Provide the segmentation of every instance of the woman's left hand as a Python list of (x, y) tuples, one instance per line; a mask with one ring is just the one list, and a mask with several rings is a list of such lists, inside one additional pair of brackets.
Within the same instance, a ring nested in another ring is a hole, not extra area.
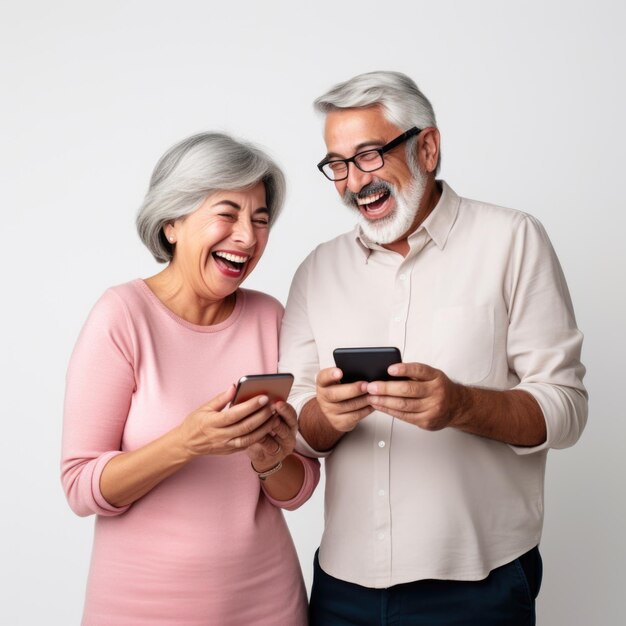
[(297, 419), (295, 411), (292, 406), (279, 400), (271, 407), (281, 418), (279, 425), (259, 442), (249, 446), (246, 451), (256, 472), (264, 472), (274, 467), (294, 451), (297, 428)]

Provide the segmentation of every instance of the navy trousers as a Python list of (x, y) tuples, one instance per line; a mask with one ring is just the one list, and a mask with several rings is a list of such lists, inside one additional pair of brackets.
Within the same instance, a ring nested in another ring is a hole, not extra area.
[(535, 615), (535, 600), (540, 589), (542, 574), (542, 561), (539, 551), (537, 546), (517, 559), (493, 570), (486, 579), (479, 581), (424, 580), (396, 585), (386, 589), (372, 589), (337, 579), (325, 573), (319, 565), (317, 552), (314, 563), (314, 577), (309, 612), (311, 626), (534, 626), (536, 622)]

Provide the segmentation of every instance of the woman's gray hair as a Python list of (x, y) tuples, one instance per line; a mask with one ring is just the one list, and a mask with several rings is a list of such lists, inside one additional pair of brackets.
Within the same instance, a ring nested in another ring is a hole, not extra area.
[(282, 208), (285, 199), (286, 185), (284, 174), (277, 164), (259, 148), (247, 142), (240, 141), (222, 133), (201, 133), (190, 137), (173, 146), (161, 157), (152, 174), (147, 193), (137, 215), (136, 224), (140, 238), (158, 262), (169, 262), (173, 255), (173, 246), (168, 242), (163, 230), (164, 226), (195, 211), (210, 194), (225, 190), (244, 190), (254, 186), (260, 182), (264, 183), (270, 225), (274, 223)]
[[(431, 103), (419, 89), (414, 81), (403, 73), (390, 71), (375, 71), (358, 75), (333, 87), (314, 101), (314, 107), (319, 112), (325, 114), (337, 109), (366, 107), (378, 105), (382, 108), (386, 119), (404, 131), (414, 126), (421, 129), (437, 126), (435, 114)], [(411, 165), (414, 161), (414, 139), (407, 142), (407, 153)], [(440, 170), (438, 162), (435, 174)]]

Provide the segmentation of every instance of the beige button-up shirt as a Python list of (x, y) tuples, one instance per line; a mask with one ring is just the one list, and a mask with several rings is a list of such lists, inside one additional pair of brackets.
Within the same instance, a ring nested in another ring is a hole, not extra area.
[(326, 457), (325, 527), (320, 548), (320, 564), (326, 572), (340, 579), (375, 588), (423, 579), (477, 580), (539, 543), (543, 518), (543, 487), (547, 449), (569, 447), (578, 439), (587, 419), (587, 396), (582, 380), (585, 371), (580, 361), (582, 336), (577, 328), (567, 287), (559, 263), (543, 228), (535, 218), (521, 212), (461, 198), (442, 182), (443, 193), (436, 208), (409, 239), (410, 253), (405, 257), (366, 240), (357, 228), (317, 247), (297, 270), (288, 299), (281, 335), (280, 369), (296, 375), (290, 401), (298, 412), (315, 394), (315, 378), (319, 369), (333, 366), (332, 349), (340, 347), (391, 345), (399, 347), (404, 361), (425, 363), (440, 369), (457, 382), (494, 389), (522, 389), (533, 395), (544, 411), (548, 441), (534, 448), (516, 447), (449, 428), (435, 432), (426, 431), (381, 412), (373, 412), (329, 452), (317, 452), (300, 439), (299, 450), (311, 456)]

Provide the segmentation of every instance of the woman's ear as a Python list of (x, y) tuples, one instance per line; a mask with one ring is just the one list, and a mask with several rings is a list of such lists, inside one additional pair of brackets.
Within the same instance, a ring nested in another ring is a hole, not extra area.
[(163, 226), (163, 231), (166, 238), (169, 243), (172, 244), (176, 243), (176, 234), (174, 225), (171, 221)]

